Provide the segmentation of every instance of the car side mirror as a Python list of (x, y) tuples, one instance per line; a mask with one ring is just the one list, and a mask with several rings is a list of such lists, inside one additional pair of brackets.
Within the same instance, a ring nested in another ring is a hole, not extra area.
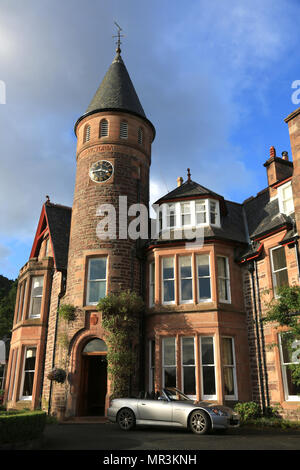
[(168, 401), (163, 397), (158, 397), (158, 400), (161, 401)]

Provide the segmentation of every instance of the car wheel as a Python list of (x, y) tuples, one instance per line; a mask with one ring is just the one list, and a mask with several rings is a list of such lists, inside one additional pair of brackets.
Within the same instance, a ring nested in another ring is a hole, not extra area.
[(128, 431), (134, 428), (135, 424), (135, 416), (132, 410), (128, 409), (129, 408), (125, 408), (120, 410), (117, 416), (117, 422), (120, 428), (125, 431)]
[(210, 423), (209, 418), (205, 412), (200, 410), (196, 410), (191, 413), (190, 418), (190, 427), (193, 433), (198, 434), (205, 434), (209, 431), (210, 427)]

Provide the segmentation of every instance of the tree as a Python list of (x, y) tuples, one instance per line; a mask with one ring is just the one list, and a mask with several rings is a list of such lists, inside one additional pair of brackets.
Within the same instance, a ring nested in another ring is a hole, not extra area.
[(17, 280), (13, 281), (8, 279), (0, 274), (0, 339), (6, 336), (10, 336), (13, 323), (13, 319), (16, 299), (17, 287)]
[[(284, 327), (283, 331), (286, 343), (290, 352), (295, 354), (295, 353), (299, 347), (295, 342), (300, 340), (300, 325), (299, 321), (300, 317), (300, 286), (284, 286), (278, 289), (278, 297), (272, 300), (269, 305), (267, 314), (263, 321), (266, 322), (275, 322), (279, 325), (275, 328)], [(300, 386), (300, 352), (297, 357), (299, 363), (292, 364), (289, 366), (291, 370), (292, 380), (297, 386)]]

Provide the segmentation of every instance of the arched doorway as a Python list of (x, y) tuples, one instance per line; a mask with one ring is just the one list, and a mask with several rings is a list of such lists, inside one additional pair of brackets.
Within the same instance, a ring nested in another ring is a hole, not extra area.
[(107, 390), (107, 358), (106, 360), (107, 348), (106, 343), (102, 340), (98, 338), (94, 338), (84, 345), (81, 356), (81, 387), (78, 414), (81, 416), (104, 416), (105, 412), (105, 401)]

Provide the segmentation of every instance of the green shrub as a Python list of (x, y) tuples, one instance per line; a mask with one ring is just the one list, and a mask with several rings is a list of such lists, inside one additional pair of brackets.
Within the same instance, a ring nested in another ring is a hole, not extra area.
[(6, 443), (23, 442), (40, 437), (44, 429), (46, 422), (46, 413), (42, 411), (29, 411), (31, 412), (19, 413), (7, 413), (0, 416), (0, 443)]
[(245, 422), (246, 421), (250, 419), (257, 418), (261, 416), (261, 410), (259, 405), (255, 402), (240, 402), (235, 405), (234, 410), (240, 415), (241, 421)]
[(65, 320), (69, 322), (70, 321), (74, 321), (76, 317), (75, 311), (76, 309), (73, 305), (67, 304), (62, 304), (59, 309), (59, 315)]

